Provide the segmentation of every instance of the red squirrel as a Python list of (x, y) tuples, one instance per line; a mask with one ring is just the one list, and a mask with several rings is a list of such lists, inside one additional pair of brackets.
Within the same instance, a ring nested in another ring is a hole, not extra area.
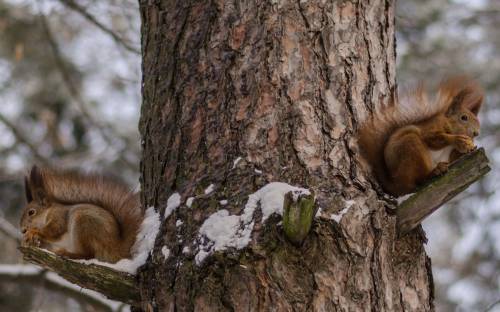
[(399, 196), (413, 192), (420, 184), (432, 177), (443, 173), (448, 169), (448, 164), (462, 155), (475, 149), (473, 138), (479, 135), (480, 124), (477, 116), (483, 101), (484, 93), (477, 83), (465, 76), (457, 76), (445, 80), (439, 85), (436, 97), (431, 102), (421, 86), (384, 106), (361, 125), (358, 138), (362, 156), (367, 160), (384, 190), (391, 195)]
[(25, 187), (27, 204), (23, 211), (20, 223), (23, 236), (23, 245), (43, 247), (59, 255), (74, 259), (88, 259), (95, 258), (102, 261), (114, 263), (123, 258), (131, 258), (131, 250), (143, 219), (143, 212), (140, 207), (138, 195), (131, 192), (125, 184), (110, 178), (95, 174), (84, 174), (76, 171), (66, 170), (57, 170), (33, 166), (29, 174), (25, 179)]

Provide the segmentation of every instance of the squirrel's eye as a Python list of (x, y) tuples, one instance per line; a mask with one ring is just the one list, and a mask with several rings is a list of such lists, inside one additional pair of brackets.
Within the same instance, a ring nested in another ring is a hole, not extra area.
[(462, 121), (467, 121), (468, 120), (468, 116), (466, 115), (462, 115), (461, 118)]
[(35, 214), (35, 210), (34, 209), (30, 209), (28, 212), (29, 217), (30, 216), (33, 216)]

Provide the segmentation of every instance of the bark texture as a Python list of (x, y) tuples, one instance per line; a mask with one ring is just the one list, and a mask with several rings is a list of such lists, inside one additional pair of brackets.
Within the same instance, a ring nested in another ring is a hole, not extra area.
[[(325, 1), (258, 0), (236, 1), (141, 0), (143, 71), (143, 102), (140, 129), (143, 139), (142, 182), (144, 206), (154, 206), (163, 216), (170, 195), (174, 192), (181, 194), (181, 205), (164, 220), (151, 257), (139, 275), (143, 310), (167, 311), (432, 311), (433, 290), (430, 262), (423, 248), (425, 238), (419, 229), (397, 240), (396, 219), (392, 204), (376, 194), (359, 159), (355, 135), (359, 122), (392, 96), (395, 85), (394, 1)], [(272, 216), (262, 226), (260, 210), (256, 210), (251, 244), (243, 250), (228, 250), (211, 255), (200, 266), (195, 262), (201, 225), (212, 213), (225, 208), (232, 215), (241, 215), (250, 194), (272, 180), (312, 189), (322, 215), (313, 222), (311, 231), (300, 248), (285, 241), (280, 217)], [(207, 195), (204, 191), (212, 183), (215, 190)], [(160, 250), (169, 248), (170, 256), (166, 258)], [(191, 207), (185, 201), (194, 196)]]

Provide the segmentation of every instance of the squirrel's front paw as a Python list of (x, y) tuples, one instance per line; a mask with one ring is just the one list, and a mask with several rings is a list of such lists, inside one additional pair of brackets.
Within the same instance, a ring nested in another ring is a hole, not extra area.
[(472, 138), (469, 137), (464, 135), (458, 135), (456, 141), (456, 148), (459, 152), (464, 154), (473, 151), (476, 147), (473, 142)]
[(23, 236), (22, 245), (25, 246), (29, 246), (40, 247), (41, 243), (41, 241), (40, 236), (36, 230), (28, 230)]

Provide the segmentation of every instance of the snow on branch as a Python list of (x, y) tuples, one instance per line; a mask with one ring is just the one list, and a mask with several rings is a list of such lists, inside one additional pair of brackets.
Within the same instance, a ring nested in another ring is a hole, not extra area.
[(135, 243), (132, 249), (133, 259), (123, 259), (114, 264), (102, 262), (95, 259), (87, 260), (72, 260), (64, 258), (46, 250), (34, 247), (19, 247), (25, 260), (32, 263), (37, 264), (56, 273), (73, 284), (98, 292), (111, 299), (133, 305), (138, 305), (140, 298), (139, 290), (136, 284), (136, 279), (134, 275), (139, 267), (143, 265), (154, 246), (154, 244), (161, 223), (158, 214), (153, 207), (149, 207), (145, 212), (144, 218)]
[(401, 236), (409, 232), (421, 223), (425, 218), (483, 176), (492, 169), (488, 165), (488, 160), (482, 147), (471, 153), (463, 156), (452, 164), (444, 175), (435, 178), (418, 190), (407, 199), (400, 204), (397, 210), (398, 226), (398, 231)]
[(51, 288), (62, 290), (73, 296), (87, 300), (89, 300), (108, 308), (112, 311), (123, 311), (127, 305), (120, 302), (107, 299), (101, 294), (92, 290), (84, 289), (67, 281), (54, 273), (43, 269), (35, 265), (17, 264), (10, 265), (6, 264), (0, 264), (0, 278), (5, 279), (11, 279), (17, 282), (21, 280), (32, 281), (44, 280), (44, 283)]
[(109, 267), (93, 264), (87, 264), (64, 258), (45, 250), (34, 247), (19, 247), (25, 260), (39, 265), (45, 268), (55, 272), (63, 278), (74, 284), (100, 293), (110, 299), (127, 303), (133, 305), (137, 305), (140, 300), (139, 290), (136, 284), (135, 277), (131, 274), (115, 270)]

